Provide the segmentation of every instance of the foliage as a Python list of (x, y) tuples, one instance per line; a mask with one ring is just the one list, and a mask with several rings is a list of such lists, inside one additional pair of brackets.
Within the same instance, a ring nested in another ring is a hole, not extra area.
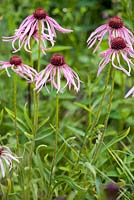
[[(17, 125), (19, 133), (20, 165), (14, 165), (12, 172), (8, 173), (5, 178), (1, 178), (0, 187), (0, 197), (2, 200), (7, 199), (26, 200), (30, 199), (37, 200), (47, 199), (46, 195), (49, 189), (53, 197), (63, 196), (68, 200), (104, 200), (104, 196), (103, 191), (105, 184), (113, 180), (120, 186), (120, 199), (125, 200), (130, 200), (134, 199), (134, 166), (134, 154), (133, 145), (134, 137), (133, 133), (134, 129), (133, 110), (134, 103), (133, 99), (124, 99), (125, 92), (133, 85), (133, 81), (132, 77), (128, 78), (120, 72), (116, 70), (115, 81), (115, 87), (111, 111), (106, 132), (101, 149), (94, 162), (93, 155), (96, 149), (96, 145), (102, 133), (103, 127), (108, 105), (111, 83), (109, 83), (106, 96), (101, 111), (101, 115), (98, 123), (94, 130), (90, 129), (95, 119), (104, 88), (107, 67), (98, 79), (96, 76), (100, 57), (93, 54), (92, 50), (88, 50), (86, 41), (90, 33), (98, 26), (106, 22), (109, 17), (119, 14), (123, 18), (125, 25), (134, 30), (133, 0), (118, 0), (113, 1), (107, 0), (75, 0), (61, 1), (57, 0), (53, 1), (49, 0), (44, 1), (38, 0), (31, 1), (29, 0), (4, 0), (0, 2), (0, 37), (5, 36), (13, 35), (15, 30), (26, 16), (30, 15), (38, 7), (42, 7), (55, 19), (64, 27), (75, 31), (69, 34), (63, 35), (57, 32), (56, 46), (48, 51), (46, 55), (41, 54), (41, 68), (43, 69), (48, 64), (53, 53), (59, 52), (64, 55), (67, 63), (79, 74), (81, 81), (81, 91), (77, 94), (73, 91), (66, 91), (62, 94), (59, 94), (59, 123), (58, 146), (56, 161), (55, 175), (51, 185), (51, 190), (49, 187), (49, 180), (51, 172), (51, 165), (53, 157), (55, 132), (56, 92), (53, 90), (49, 93), (43, 88), (40, 94), (39, 109), (39, 122), (36, 135), (34, 152), (32, 152), (32, 170), (29, 165), (29, 156), (31, 152), (31, 145), (33, 141), (32, 131), (34, 127), (33, 120), (34, 105), (32, 99), (32, 115), (30, 119), (28, 112), (28, 83), (17, 76)], [(0, 73), (1, 82), (0, 87), (1, 94), (0, 99), (0, 125), (1, 135), (0, 140), (2, 145), (6, 144), (14, 151), (16, 151), (16, 144), (14, 124), (15, 115), (14, 117), (13, 81), (14, 77), (12, 71), (10, 79), (3, 70)], [(12, 54), (12, 48), (10, 43), (1, 42), (0, 51), (0, 60), (8, 61)], [(16, 54), (22, 57), (26, 64), (31, 65), (30, 55), (23, 50)], [(37, 46), (34, 44), (32, 57), (34, 62), (34, 67), (37, 67)], [(107, 42), (105, 39), (99, 51), (106, 49)], [(85, 145), (82, 144), (86, 138)]]

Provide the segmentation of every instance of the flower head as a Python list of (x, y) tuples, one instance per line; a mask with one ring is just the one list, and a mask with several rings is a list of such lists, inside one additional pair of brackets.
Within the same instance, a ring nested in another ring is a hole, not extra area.
[(11, 68), (14, 72), (18, 74), (23, 78), (24, 78), (29, 81), (33, 81), (34, 79), (34, 78), (37, 74), (36, 70), (25, 64), (23, 64), (21, 58), (18, 56), (12, 56), (9, 61), (9, 62), (0, 61), (0, 70), (1, 70), (5, 69), (7, 73), (7, 74), (10, 78), (10, 75), (8, 71), (8, 68)]
[(128, 98), (131, 94), (133, 98), (134, 96), (134, 85), (127, 93), (125, 96), (125, 98)]
[[(99, 64), (99, 67), (98, 71), (97, 76), (99, 76), (101, 72), (108, 63), (112, 62), (112, 66), (117, 69), (123, 71), (126, 75), (130, 76), (131, 69), (131, 65), (134, 65), (131, 60), (131, 58), (134, 58), (134, 53), (125, 40), (121, 37), (116, 37), (111, 40), (110, 47), (109, 49), (101, 53), (101, 54), (103, 57), (103, 58)], [(120, 55), (127, 64), (128, 68), (128, 70), (126, 70), (121, 64), (120, 57)], [(115, 64), (115, 60), (116, 62), (118, 64)]]
[[(23, 22), (22, 22), (17, 30), (15, 30), (15, 32), (14, 36), (8, 37), (3, 37), (3, 41), (10, 42), (12, 42), (13, 52), (17, 52), (18, 51), (24, 46), (24, 47), (27, 52), (31, 52), (31, 45), (30, 47), (31, 38), (34, 38), (38, 44), (39, 40), (39, 21), (41, 25), (41, 49), (42, 49), (44, 53), (47, 48), (46, 47), (46, 41), (49, 41), (51, 44), (51, 46), (54, 46), (54, 38), (56, 38), (56, 30), (60, 31), (62, 33), (68, 33), (73, 31), (71, 30), (62, 28), (55, 20), (47, 15), (46, 11), (42, 8), (37, 8), (32, 15), (29, 16), (25, 18)], [(16, 49), (15, 44), (18, 40), (18, 46)]]
[[(36, 83), (35, 90), (40, 91), (45, 84), (46, 89), (48, 90), (46, 85), (47, 81), (50, 81), (52, 87), (55, 87), (57, 90), (57, 92), (61, 91), (62, 92), (64, 88), (68, 86), (70, 90), (72, 85), (74, 86), (74, 89), (77, 93), (80, 89), (80, 80), (76, 72), (68, 66), (65, 62), (64, 57), (60, 54), (56, 54), (51, 57), (50, 64), (48, 64), (46, 68), (39, 73), (36, 79)], [(61, 86), (61, 76), (63, 73), (64, 77), (66, 80), (67, 81), (64, 87), (62, 89)], [(76, 79), (77, 83), (75, 81)]]
[(0, 167), (2, 175), (2, 177), (5, 177), (5, 172), (8, 166), (10, 172), (11, 168), (12, 170), (12, 161), (15, 161), (19, 163), (19, 160), (14, 156), (13, 155), (10, 149), (8, 148), (10, 147), (4, 146), (0, 146)]
[(108, 183), (104, 189), (106, 197), (106, 200), (114, 200), (118, 197), (120, 188), (119, 187), (118, 185), (112, 182), (110, 183)]
[(121, 18), (117, 16), (114, 17), (109, 19), (109, 20), (106, 24), (102, 25), (99, 27), (93, 32), (92, 32), (87, 41), (88, 45), (88, 48), (90, 48), (94, 46), (98, 39), (98, 41), (99, 41), (95, 49), (94, 50), (95, 53), (96, 51), (99, 47), (99, 46), (101, 43), (104, 37), (107, 32), (109, 33), (109, 45), (110, 43), (114, 36), (115, 37), (120, 37), (124, 38), (129, 45), (131, 49), (133, 49), (132, 45), (133, 39), (133, 35), (131, 31), (125, 27)]

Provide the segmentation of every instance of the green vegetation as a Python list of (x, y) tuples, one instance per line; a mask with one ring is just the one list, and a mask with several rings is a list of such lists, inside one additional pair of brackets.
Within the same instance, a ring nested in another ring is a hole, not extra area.
[[(107, 75), (110, 65), (107, 65), (99, 77), (97, 77), (98, 65), (101, 59), (100, 53), (108, 48), (107, 37), (105, 37), (97, 53), (93, 54), (93, 49), (88, 49), (86, 42), (91, 32), (101, 25), (106, 23), (108, 18), (118, 15), (123, 19), (125, 25), (133, 32), (134, 28), (134, 0), (70, 0), (66, 1), (62, 0), (32, 0), (0, 0), (0, 60), (7, 61), (12, 57), (12, 43), (2, 42), (2, 36), (10, 36), (14, 35), (14, 31), (27, 16), (32, 14), (36, 8), (41, 7), (45, 9), (49, 16), (55, 19), (62, 27), (73, 30), (73, 33), (65, 34), (56, 31), (57, 35), (55, 46), (47, 51), (45, 56), (41, 52), (41, 69), (44, 69), (50, 62), (51, 56), (55, 53), (60, 53), (65, 56), (66, 63), (76, 71), (81, 80), (81, 90), (77, 93), (72, 90), (65, 89), (64, 93), (59, 93), (57, 101), (56, 90), (49, 87), (50, 91), (49, 94), (43, 86), (39, 96), (39, 116), (37, 131), (33, 123), (34, 113), (34, 101), (32, 92), (31, 107), (31, 117), (29, 117), (29, 99), (28, 82), (16, 74), (17, 86), (17, 118), (15, 117), (14, 108), (14, 72), (9, 70), (11, 77), (8, 77), (4, 70), (0, 70), (0, 143), (9, 147), (19, 158), (20, 164), (13, 163), (13, 168), (10, 172), (6, 171), (6, 175), (3, 179), (0, 171), (0, 199), (5, 200), (49, 200), (64, 196), (66, 200), (104, 200), (104, 188), (106, 184), (113, 181), (120, 187), (119, 200), (134, 200), (134, 150), (133, 146), (134, 142), (134, 98), (124, 99), (125, 94), (133, 85), (133, 69), (130, 77), (128, 77), (120, 71), (114, 69), (115, 75), (113, 96), (109, 118), (105, 125), (109, 103), (112, 80), (112, 72), (110, 78), (102, 106), (100, 105), (104, 91)], [(23, 49), (15, 54), (20, 56), (24, 63), (37, 69), (38, 61), (38, 49), (37, 44), (33, 42), (32, 57), (32, 62), (30, 54)], [(16, 147), (16, 141), (15, 118), (17, 121), (17, 129), (19, 136), (19, 151)], [(58, 135), (57, 154), (54, 161), (55, 135), (56, 131)], [(59, 112), (56, 116), (56, 107), (58, 101), (59, 105)], [(102, 137), (103, 140), (100, 146), (97, 145)], [(35, 84), (31, 83), (31, 92)], [(35, 130), (36, 134), (32, 134)], [(52, 170), (52, 162), (54, 165)]]

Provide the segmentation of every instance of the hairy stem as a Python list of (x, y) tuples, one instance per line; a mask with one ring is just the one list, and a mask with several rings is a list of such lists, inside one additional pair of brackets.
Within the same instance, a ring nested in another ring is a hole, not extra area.
[(49, 182), (48, 191), (48, 199), (51, 198), (51, 189), (52, 179), (54, 175), (54, 168), (56, 168), (56, 163), (57, 149), (58, 140), (59, 126), (59, 97), (57, 92), (56, 97), (56, 122), (55, 137), (54, 150), (52, 163), (51, 166), (50, 178)]
[(112, 69), (112, 82), (111, 86), (110, 95), (108, 107), (106, 117), (104, 123), (104, 127), (103, 131), (100, 135), (100, 137), (94, 153), (93, 155), (92, 162), (95, 162), (99, 151), (100, 151), (101, 146), (103, 142), (104, 136), (106, 131), (109, 118), (112, 104), (113, 93), (114, 89), (114, 83), (115, 75), (115, 71), (116, 70)]
[[(39, 95), (36, 90), (35, 92), (34, 90), (33, 94), (34, 104), (34, 113), (33, 126), (32, 130), (33, 138), (32, 138), (30, 151), (29, 158), (29, 172), (28, 183), (30, 186), (30, 182), (32, 174), (32, 158), (35, 146), (35, 140), (38, 127), (38, 107)], [(39, 38), (38, 49), (38, 61), (37, 70), (39, 73), (40, 67), (40, 56), (41, 52), (40, 48), (41, 40), (41, 24), (42, 23), (38, 22), (39, 31), (38, 40)], [(28, 197), (27, 199), (29, 200), (30, 198), (30, 189), (28, 186)], [(31, 64), (33, 64), (32, 57), (31, 55)]]
[(28, 112), (30, 119), (31, 117), (31, 105), (32, 101), (31, 96), (31, 84), (28, 83), (27, 89), (28, 93), (28, 98), (27, 96), (28, 102)]
[(101, 112), (101, 111), (103, 104), (106, 94), (107, 89), (110, 76), (111, 66), (111, 64), (108, 69), (105, 81), (105, 85), (101, 99), (98, 109), (96, 114), (96, 118), (93, 123), (91, 127), (88, 126), (87, 130), (85, 134), (82, 146), (80, 150), (79, 155), (77, 162), (77, 164), (78, 164), (82, 150), (85, 146), (87, 139), (88, 134), (89, 132), (91, 133), (97, 124), (99, 120)]
[(16, 153), (19, 154), (19, 133), (17, 125), (17, 77), (15, 72), (14, 75), (14, 122), (16, 137)]

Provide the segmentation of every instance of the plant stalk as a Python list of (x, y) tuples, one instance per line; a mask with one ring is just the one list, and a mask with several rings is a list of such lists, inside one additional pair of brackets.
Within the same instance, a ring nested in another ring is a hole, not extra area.
[(14, 75), (14, 124), (16, 136), (16, 154), (19, 155), (19, 133), (17, 125), (17, 76), (15, 72)]
[(106, 116), (104, 123), (104, 127), (103, 131), (100, 136), (100, 138), (96, 147), (95, 151), (93, 155), (92, 161), (93, 163), (95, 162), (99, 151), (100, 151), (102, 143), (103, 143), (104, 136), (106, 132), (108, 122), (110, 114), (112, 103), (113, 96), (114, 86), (115, 75), (115, 71), (116, 70), (112, 69), (112, 78), (111, 76), (112, 80), (110, 94), (109, 102)]
[(59, 97), (57, 92), (56, 97), (56, 122), (55, 137), (54, 150), (53, 154), (53, 158), (51, 166), (50, 176), (48, 188), (48, 196), (47, 194), (48, 199), (51, 199), (51, 194), (52, 196), (51, 192), (51, 188), (52, 180), (54, 176), (54, 170), (56, 167), (56, 163), (57, 149), (58, 141), (59, 125)]

